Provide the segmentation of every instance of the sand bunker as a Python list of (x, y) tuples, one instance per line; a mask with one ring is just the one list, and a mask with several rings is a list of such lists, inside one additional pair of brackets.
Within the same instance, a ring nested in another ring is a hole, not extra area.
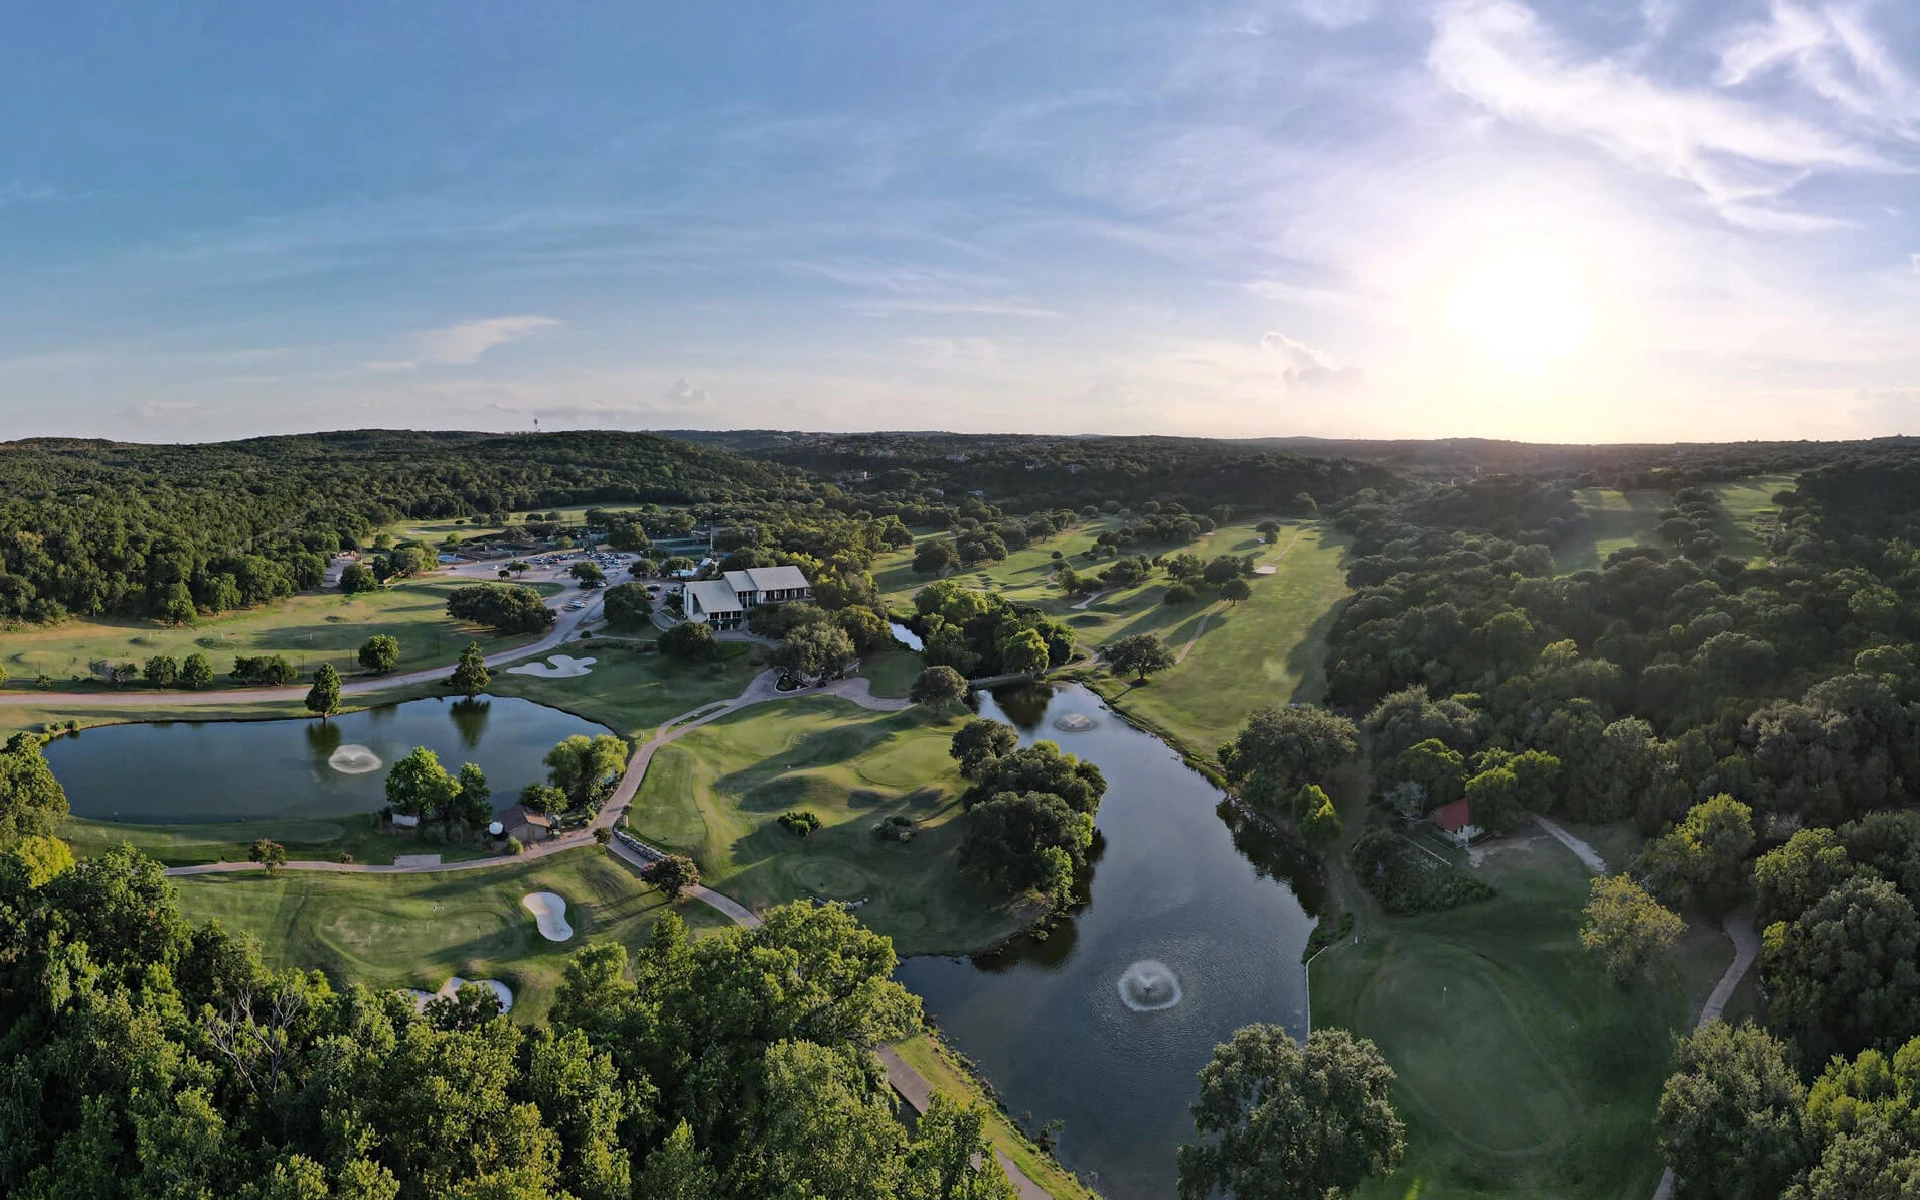
[(590, 668), (598, 662), (594, 657), (575, 658), (566, 654), (557, 654), (548, 657), (545, 662), (532, 662), (508, 669), (506, 673), (552, 679), (584, 677), (591, 673)]
[(1093, 718), (1081, 713), (1068, 713), (1057, 719), (1054, 723), (1055, 728), (1063, 731), (1074, 732), (1083, 732), (1095, 728), (1097, 723)]
[(1277, 574), (1278, 566), (1271, 564), (1265, 564), (1254, 567), (1254, 574), (1268, 576)]
[(328, 760), (329, 766), (339, 772), (349, 774), (368, 773), (379, 769), (384, 765), (382, 759), (369, 748), (359, 744), (344, 744), (333, 751)]
[(487, 979), (470, 981), (458, 976), (453, 976), (436, 992), (431, 993), (413, 988), (400, 989), (412, 999), (416, 1011), (424, 1012), (429, 1001), (438, 997), (453, 997), (465, 983), (472, 982), (486, 986), (493, 990), (499, 1000), (502, 1012), (511, 1011), (514, 997), (510, 988), (499, 980)]
[(521, 903), (535, 918), (539, 933), (548, 941), (561, 942), (570, 939), (574, 932), (565, 917), (566, 901), (558, 894), (548, 891), (539, 891), (525, 895)]

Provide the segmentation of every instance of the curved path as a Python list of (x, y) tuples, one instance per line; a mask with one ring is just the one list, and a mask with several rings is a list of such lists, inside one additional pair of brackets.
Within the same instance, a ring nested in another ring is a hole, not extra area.
[[(741, 708), (772, 701), (819, 696), (835, 696), (872, 711), (901, 711), (911, 706), (909, 700), (873, 697), (866, 677), (837, 680), (824, 686), (781, 692), (776, 685), (781, 672), (770, 670), (759, 675), (734, 699), (709, 704), (670, 719), (633, 753), (619, 784), (590, 825), (528, 846), (520, 855), (485, 857), (448, 863), (359, 864), (311, 860), (291, 860), (278, 869), (329, 871), (345, 873), (421, 873), (486, 869), (513, 865), (593, 843), (596, 829), (613, 829), (636, 795), (655, 751), (686, 733)], [(167, 875), (191, 875), (260, 870), (255, 862), (221, 862), (167, 868)], [(715, 904), (731, 917), (736, 913)]]
[[(1751, 912), (1736, 912), (1724, 918), (1723, 929), (1735, 946), (1735, 957), (1704, 1003), (1695, 1026), (1696, 1030), (1721, 1017), (1733, 992), (1756, 959), (1760, 949), (1760, 939)], [(1669, 1200), (1676, 1182), (1672, 1169), (1666, 1169), (1654, 1193), (1654, 1200)]]
[[(0, 705), (29, 705), (65, 707), (125, 706), (135, 699), (143, 707), (170, 707), (305, 699), (309, 685), (301, 684), (287, 687), (263, 687), (209, 691), (127, 691), (116, 689), (82, 692), (44, 691), (16, 691), (0, 693)], [(549, 652), (562, 646), (585, 623), (600, 616), (604, 602), (593, 592), (587, 608), (570, 613), (560, 606), (562, 601), (570, 602), (583, 598), (579, 593), (564, 592), (547, 598), (549, 608), (557, 609), (554, 626), (541, 639), (486, 656), (484, 661), (489, 668)], [(450, 664), (398, 674), (353, 678), (343, 683), (342, 696), (359, 695), (445, 680), (455, 664)]]
[(1605, 859), (1588, 843), (1545, 816), (1535, 813), (1532, 818), (1537, 825), (1573, 852), (1586, 866), (1597, 874), (1606, 875), (1608, 868)]

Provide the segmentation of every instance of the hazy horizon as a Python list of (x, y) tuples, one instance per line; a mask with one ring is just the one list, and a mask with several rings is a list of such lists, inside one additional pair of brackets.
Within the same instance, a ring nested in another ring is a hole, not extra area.
[(1920, 432), (1920, 6), (1879, 3), (1509, 0), (935, 6), (854, 1), (760, 11), (725, 5), (645, 13), (614, 4), (548, 9), (439, 3), (363, 11), (262, 6), (201, 15), (93, 4), (17, 11), (0, 54), (0, 240), (10, 268), (0, 283), (0, 435), (191, 441), (357, 427), (891, 430), (1394, 439), (1464, 437), (1575, 444), (1863, 438)]

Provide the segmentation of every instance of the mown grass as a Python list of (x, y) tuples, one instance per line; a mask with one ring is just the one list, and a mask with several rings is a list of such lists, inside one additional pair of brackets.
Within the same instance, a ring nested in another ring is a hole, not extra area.
[[(845, 701), (822, 697), (752, 706), (693, 731), (657, 752), (628, 817), (636, 835), (696, 858), (705, 880), (753, 909), (802, 898), (855, 902), (862, 923), (893, 938), (902, 954), (980, 949), (993, 945), (1024, 927), (1001, 898), (958, 871), (962, 782), (947, 749), (962, 716), (913, 710), (876, 714)], [(780, 813), (803, 809), (818, 815), (824, 827), (805, 839), (777, 824)], [(914, 822), (915, 837), (906, 843), (879, 840), (871, 827), (898, 815)]]
[(953, 1060), (951, 1053), (935, 1035), (923, 1034), (892, 1045), (899, 1057), (928, 1081), (934, 1093), (962, 1102), (982, 1104), (989, 1110), (988, 1133), (993, 1146), (1055, 1200), (1095, 1200), (1095, 1194), (1050, 1156), (1040, 1151), (1012, 1123), (966, 1070)]
[(437, 852), (447, 862), (479, 857), (491, 852), (485, 845), (450, 842), (428, 843), (414, 833), (379, 832), (373, 813), (333, 820), (325, 819), (164, 825), (99, 821), (68, 817), (58, 834), (70, 843), (76, 857), (95, 856), (124, 842), (169, 866), (225, 861), (246, 862), (253, 842), (262, 837), (285, 845), (291, 860), (339, 861), (342, 853), (351, 854), (355, 863), (388, 864), (398, 856)]
[[(359, 981), (373, 986), (436, 989), (451, 975), (502, 980), (515, 991), (514, 1017), (537, 1021), (550, 1007), (566, 956), (592, 941), (616, 940), (635, 950), (644, 945), (667, 902), (663, 896), (640, 880), (633, 870), (599, 848), (584, 848), (514, 866), (474, 871), (387, 875), (367, 875), (318, 872), (244, 873), (175, 878), (181, 908), (194, 922), (217, 919), (229, 930), (254, 936), (271, 965), (322, 969), (335, 981)], [(574, 936), (563, 944), (545, 941), (521, 901), (528, 892), (550, 890), (565, 898)], [(727, 919), (696, 901), (679, 905), (680, 914), (695, 930), (725, 927)]]
[[(1588, 530), (1580, 540), (1555, 547), (1556, 568), (1561, 574), (1600, 568), (1614, 551), (1637, 545), (1671, 549), (1656, 531), (1661, 519), (1659, 513), (1671, 505), (1671, 493), (1660, 490), (1619, 491), (1605, 488), (1578, 489), (1574, 496), (1588, 518)], [(1769, 554), (1762, 534), (1778, 513), (1771, 496), (1793, 485), (1792, 475), (1768, 475), (1712, 485), (1727, 515), (1716, 527), (1723, 543), (1720, 552), (1750, 562), (1764, 562)]]
[[(1397, 1073), (1395, 1103), (1408, 1128), (1408, 1157), (1396, 1176), (1359, 1189), (1361, 1198), (1570, 1197), (1639, 1200), (1650, 1193), (1661, 1171), (1649, 1126), (1670, 1063), (1672, 1034), (1691, 1025), (1693, 996), (1707, 965), (1683, 973), (1672, 961), (1662, 962), (1629, 987), (1617, 986), (1577, 942), (1589, 876), (1569, 852), (1542, 836), (1489, 858), (1483, 872), (1499, 891), (1494, 899), (1443, 913), (1404, 917), (1369, 914), (1362, 943), (1337, 943), (1313, 962), (1311, 984), (1314, 1027), (1340, 1026), (1375, 1041)], [(1705, 939), (1693, 950), (1711, 954)]]
[(720, 642), (721, 659), (711, 664), (684, 664), (658, 652), (642, 650), (632, 643), (599, 639), (569, 644), (568, 652), (577, 657), (593, 656), (598, 660), (586, 677), (551, 679), (494, 671), (490, 693), (522, 697), (596, 721), (637, 740), (645, 740), (656, 725), (703, 705), (737, 696), (762, 667), (760, 647), (744, 642)]
[(907, 696), (924, 665), (920, 653), (901, 647), (883, 649), (862, 656), (859, 674), (868, 678), (871, 695), (895, 698)]
[[(445, 611), (447, 592), (472, 582), (439, 576), (401, 582), (388, 589), (346, 597), (336, 592), (303, 593), (268, 606), (203, 618), (191, 626), (175, 627), (153, 620), (122, 618), (75, 618), (55, 625), (8, 631), (0, 657), (11, 690), (34, 690), (38, 675), (50, 676), (54, 689), (102, 690), (93, 664), (137, 662), (162, 653), (179, 659), (196, 652), (207, 654), (217, 675), (215, 687), (230, 686), (225, 677), (236, 655), (284, 654), (306, 676), (326, 662), (349, 678), (361, 672), (356, 656), (359, 646), (376, 633), (394, 637), (400, 645), (398, 672), (452, 664), (466, 644), (477, 640), (489, 655), (535, 639), (523, 634), (505, 636), (450, 618)], [(142, 681), (120, 689), (132, 696), (151, 690)]]

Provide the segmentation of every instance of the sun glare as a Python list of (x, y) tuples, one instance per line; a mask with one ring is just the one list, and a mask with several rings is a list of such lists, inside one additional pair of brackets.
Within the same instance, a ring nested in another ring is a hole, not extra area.
[(1488, 358), (1508, 370), (1527, 373), (1539, 372), (1583, 344), (1593, 324), (1581, 274), (1567, 256), (1544, 248), (1509, 250), (1480, 260), (1455, 284), (1446, 310), (1450, 324), (1473, 340)]

